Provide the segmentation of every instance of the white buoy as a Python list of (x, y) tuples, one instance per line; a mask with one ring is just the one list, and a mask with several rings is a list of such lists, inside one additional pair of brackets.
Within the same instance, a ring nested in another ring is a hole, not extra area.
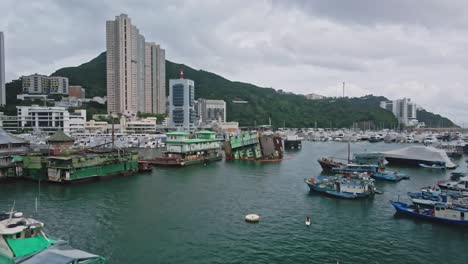
[(260, 216), (256, 214), (249, 214), (245, 216), (245, 221), (253, 223), (259, 222), (260, 218)]

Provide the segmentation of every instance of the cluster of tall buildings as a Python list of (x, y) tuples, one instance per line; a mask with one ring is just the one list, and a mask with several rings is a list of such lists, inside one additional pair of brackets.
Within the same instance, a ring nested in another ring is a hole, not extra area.
[(6, 100), (5, 81), (5, 55), (4, 48), (5, 50), (4, 43), (4, 36), (3, 32), (0, 32), (0, 106), (2, 106), (6, 104)]
[(404, 98), (390, 101), (384, 101), (380, 102), (380, 107), (389, 111), (391, 111), (398, 120), (400, 124), (407, 126), (418, 126), (417, 114), (417, 110), (418, 106), (408, 98)]
[(107, 75), (107, 103), (108, 113), (119, 114), (135, 114), (139, 112), (146, 113), (166, 113), (165, 50), (157, 44), (153, 42), (146, 42), (145, 38), (136, 26), (132, 24), (131, 19), (125, 14), (121, 14), (113, 20), (106, 22)]

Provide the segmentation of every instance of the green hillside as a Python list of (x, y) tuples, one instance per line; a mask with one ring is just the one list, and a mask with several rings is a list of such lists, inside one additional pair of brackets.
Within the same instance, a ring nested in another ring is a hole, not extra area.
[[(388, 99), (371, 95), (358, 98), (332, 98), (321, 100), (307, 100), (304, 96), (286, 93), (269, 88), (262, 88), (251, 84), (231, 81), (213, 73), (202, 70), (197, 70), (185, 65), (166, 61), (166, 72), (167, 84), (169, 79), (179, 78), (179, 70), (183, 67), (185, 77), (195, 81), (195, 98), (222, 99), (227, 102), (227, 111), (228, 121), (238, 121), (243, 126), (250, 126), (266, 124), (271, 120), (273, 126), (282, 127), (284, 123), (288, 127), (341, 127), (359, 126), (365, 128), (380, 128), (384, 127), (391, 128), (396, 127), (397, 121), (391, 113), (379, 108), (379, 102)], [(66, 67), (58, 70), (51, 75), (68, 77), (70, 85), (81, 85), (86, 88), (86, 97), (101, 96), (106, 95), (106, 54), (104, 52), (92, 60), (77, 67)], [(454, 124), (449, 120), (439, 121), (442, 117), (425, 111), (422, 116), (427, 124), (443, 124), (447, 127)], [(233, 103), (237, 101), (248, 101), (244, 104)], [(17, 91), (15, 87), (11, 92)], [(426, 119), (432, 121), (427, 123)], [(15, 83), (16, 88), (19, 83)]]

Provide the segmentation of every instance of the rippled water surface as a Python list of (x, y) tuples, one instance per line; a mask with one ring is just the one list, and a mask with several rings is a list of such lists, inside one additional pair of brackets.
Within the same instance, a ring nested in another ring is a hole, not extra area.
[[(394, 216), (394, 210), (388, 201), (401, 195), (402, 200), (406, 199), (406, 192), (422, 187), (435, 184), (437, 180), (448, 178), (445, 172), (417, 169), (389, 167), (406, 173), (411, 176), (411, 180), (397, 183), (377, 182), (377, 186), (385, 193), (369, 199), (352, 201), (333, 198), (310, 193), (303, 179), (318, 175), (322, 170), (316, 160), (322, 156), (346, 157), (347, 145), (342, 143), (306, 143), (303, 149), (297, 152), (287, 152), (288, 159), (278, 163), (263, 163), (230, 161), (177, 169), (157, 168), (151, 173), (67, 186), (34, 183), (25, 181), (0, 183), (0, 210), (8, 210), (11, 204), (16, 200), (16, 208), (46, 223), (46, 230), (49, 235), (67, 240), (75, 247), (105, 256), (109, 263), (334, 263), (443, 263), (467, 263), (466, 252), (468, 248), (468, 230), (455, 227), (424, 222)], [(351, 146), (353, 152), (394, 149), (404, 145), (377, 143), (356, 143)], [(262, 216), (260, 224), (247, 224), (242, 218), (249, 213), (256, 213)], [(40, 190), (39, 211), (35, 213), (34, 202)], [(306, 227), (304, 223), (306, 216), (311, 216), (312, 226)], [(466, 164), (460, 160), (462, 167), (458, 170), (466, 170)]]

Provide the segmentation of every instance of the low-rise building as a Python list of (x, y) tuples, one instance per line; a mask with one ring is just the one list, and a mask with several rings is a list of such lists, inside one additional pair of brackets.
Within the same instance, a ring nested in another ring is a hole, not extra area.
[(88, 133), (107, 133), (108, 127), (109, 126), (108, 122), (104, 121), (100, 121), (90, 120), (91, 121), (87, 121), (85, 125), (85, 132)]
[(80, 99), (73, 97), (65, 97), (60, 100), (62, 101), (55, 101), (54, 105), (58, 107), (63, 107), (67, 109), (69, 108), (76, 107), (80, 107), (84, 104), (83, 103), (82, 99)]
[(125, 133), (132, 134), (148, 134), (155, 133), (157, 128), (157, 119), (156, 117), (152, 117), (137, 119), (129, 119), (123, 116), (120, 120), (120, 124), (123, 132)]
[(86, 121), (86, 110), (76, 110), (70, 114), (64, 107), (46, 107), (35, 105), (31, 106), (17, 106), (17, 129), (27, 129), (47, 131), (63, 130), (67, 134), (83, 131), (84, 133), (84, 128)]
[(238, 122), (214, 122), (212, 125), (212, 129), (220, 134), (221, 134), (227, 137), (234, 135), (236, 135), (240, 133), (239, 124)]
[(17, 155), (22, 155), (26, 154), (29, 150), (29, 142), (23, 139), (14, 136), (9, 134), (0, 126), (0, 180), (4, 177), (11, 176), (20, 176), (21, 170), (16, 169), (15, 160)]
[(23, 100), (21, 101), (28, 100), (40, 100), (47, 101), (47, 95), (43, 94), (18, 94), (17, 97), (18, 100)]

